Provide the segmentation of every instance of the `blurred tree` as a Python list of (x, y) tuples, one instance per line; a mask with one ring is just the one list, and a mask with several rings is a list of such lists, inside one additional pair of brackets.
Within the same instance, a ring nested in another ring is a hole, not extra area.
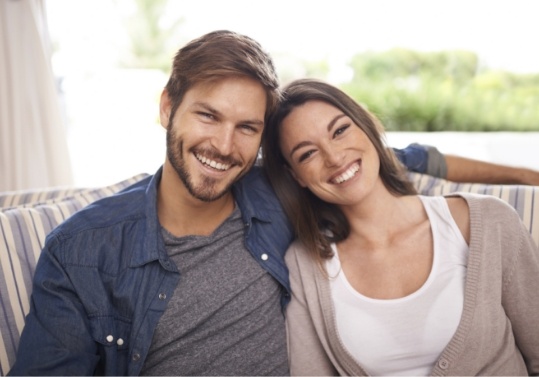
[(476, 54), (468, 51), (458, 51), (420, 52), (406, 49), (396, 48), (385, 52), (368, 52), (355, 55), (352, 59), (350, 65), (354, 71), (354, 76), (352, 81), (360, 82), (364, 80), (372, 80), (421, 76), (430, 76), (451, 78), (458, 81), (463, 81), (468, 80), (475, 76), (478, 70), (478, 58)]
[(125, 19), (124, 24), (128, 35), (129, 47), (121, 59), (120, 65), (129, 68), (145, 68), (158, 69), (168, 73), (170, 68), (172, 56), (178, 47), (184, 42), (179, 39), (179, 28), (183, 22), (183, 18), (171, 19), (165, 17), (170, 0), (131, 0), (134, 6), (134, 12)]
[(475, 53), (464, 51), (421, 52), (402, 49), (393, 49), (385, 52), (370, 52), (358, 54), (353, 57), (350, 64), (354, 74), (350, 82), (340, 85), (343, 89), (380, 118), (388, 130), (401, 131), (497, 131), (504, 130), (508, 131), (539, 130), (539, 74), (529, 74), (525, 75), (501, 71), (493, 71), (479, 65), (479, 59)]

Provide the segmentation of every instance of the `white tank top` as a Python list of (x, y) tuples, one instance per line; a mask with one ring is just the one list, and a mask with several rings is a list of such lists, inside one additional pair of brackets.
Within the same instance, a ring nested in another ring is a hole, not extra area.
[(423, 286), (415, 292), (403, 298), (383, 300), (370, 298), (362, 295), (351, 286), (341, 269), (336, 245), (331, 245), (336, 256), (327, 262), (332, 297), (335, 309), (337, 329), (344, 346), (370, 375), (429, 375), (440, 355), (453, 336), (459, 324), (463, 308), (464, 285), (466, 277), (466, 269), (469, 249), (450, 212), (445, 198), (440, 196), (436, 197), (419, 196), (425, 208), (430, 221), (433, 234), (434, 247), (433, 263), (430, 274)]

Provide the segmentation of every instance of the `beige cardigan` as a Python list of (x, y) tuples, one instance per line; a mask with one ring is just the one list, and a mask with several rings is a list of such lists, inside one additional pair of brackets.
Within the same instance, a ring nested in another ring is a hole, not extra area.
[[(457, 331), (437, 361), (430, 375), (539, 375), (539, 251), (514, 209), (500, 199), (473, 194), (461, 193), (469, 204), (471, 233), (463, 312)], [(337, 333), (333, 307), (328, 280), (322, 274), (317, 264), (313, 262), (299, 243), (295, 242), (288, 250), (286, 259), (290, 272), (292, 299), (287, 309), (287, 322), (290, 370), (292, 375), (366, 375), (360, 364), (345, 349)]]

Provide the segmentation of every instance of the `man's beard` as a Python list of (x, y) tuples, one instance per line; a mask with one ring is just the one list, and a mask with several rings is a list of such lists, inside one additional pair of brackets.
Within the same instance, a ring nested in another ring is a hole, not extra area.
[[(190, 173), (187, 170), (183, 156), (184, 151), (183, 140), (177, 138), (169, 123), (166, 136), (167, 148), (167, 156), (169, 161), (190, 194), (201, 201), (208, 202), (216, 201), (228, 193), (229, 193), (232, 185), (247, 173), (254, 163), (254, 161), (233, 180), (224, 187), (221, 191), (217, 191), (217, 187), (220, 181), (203, 175), (201, 183), (195, 186)], [(202, 155), (211, 157), (215, 159), (231, 165), (236, 165), (241, 167), (242, 162), (229, 157), (223, 156), (214, 151), (206, 151), (198, 150)], [(189, 153), (195, 153), (198, 149), (192, 149)]]

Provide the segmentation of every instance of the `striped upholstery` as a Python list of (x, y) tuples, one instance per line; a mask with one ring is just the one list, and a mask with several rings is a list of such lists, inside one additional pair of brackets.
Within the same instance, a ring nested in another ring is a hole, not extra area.
[(4, 210), (13, 207), (25, 205), (31, 205), (37, 203), (49, 202), (58, 199), (60, 200), (67, 197), (70, 197), (79, 193), (88, 190), (77, 188), (50, 188), (43, 190), (34, 189), (36, 190), (18, 191), (11, 191), (0, 193), (0, 209)]
[[(24, 325), (24, 318), (29, 309), (29, 299), (31, 292), (31, 282), (36, 263), (47, 235), (55, 226), (81, 208), (102, 197), (110, 195), (147, 176), (142, 174), (112, 186), (94, 189), (59, 189), (40, 192), (8, 193), (0, 196), (0, 202), (3, 206), (0, 211), (0, 375), (5, 375), (14, 361), (21, 331)], [(428, 195), (446, 194), (451, 192), (462, 191), (495, 195), (515, 207), (535, 240), (539, 245), (539, 187), (468, 184), (458, 184), (420, 174), (410, 173), (409, 177), (421, 194)]]
[(36, 263), (44, 243), (46, 235), (57, 225), (75, 212), (100, 198), (111, 195), (144, 178), (148, 174), (141, 174), (110, 186), (92, 189), (57, 189), (40, 191), (11, 192), (0, 196), (0, 203), (4, 206), (0, 210), (0, 375), (5, 375), (15, 360), (15, 353), (24, 323), (24, 318), (29, 309), (29, 299), (32, 287), (32, 278)]
[(526, 227), (530, 232), (535, 243), (539, 246), (539, 186), (509, 185), (505, 185), (458, 183), (451, 182), (433, 177), (416, 173), (409, 173), (409, 178), (419, 192), (424, 195), (443, 195), (455, 192), (471, 192), (481, 194), (492, 195), (502, 199), (516, 209)]

